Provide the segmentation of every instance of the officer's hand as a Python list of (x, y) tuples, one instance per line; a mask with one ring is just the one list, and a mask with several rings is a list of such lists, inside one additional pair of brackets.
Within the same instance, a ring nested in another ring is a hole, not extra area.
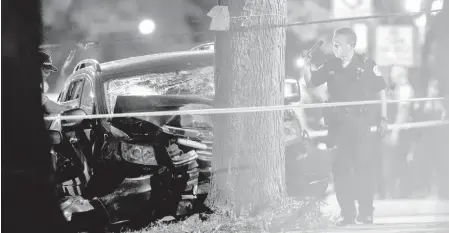
[(305, 67), (310, 67), (311, 65), (311, 59), (310, 57), (306, 57), (308, 51), (306, 50), (305, 50), (301, 53), (301, 57), (305, 59), (304, 60)]
[(51, 100), (47, 100), (45, 103), (45, 106), (47, 110), (50, 114), (59, 114), (63, 112), (71, 109), (72, 107), (59, 104)]

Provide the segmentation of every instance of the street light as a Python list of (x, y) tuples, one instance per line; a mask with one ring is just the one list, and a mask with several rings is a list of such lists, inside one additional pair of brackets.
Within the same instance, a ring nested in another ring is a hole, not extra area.
[(303, 68), (305, 64), (305, 58), (301, 57), (299, 57), (296, 61), (296, 63), (295, 61), (297, 67), (299, 68)]
[(153, 33), (155, 29), (155, 25), (154, 21), (147, 19), (143, 20), (142, 20), (139, 25), (139, 30), (141, 34), (147, 35)]

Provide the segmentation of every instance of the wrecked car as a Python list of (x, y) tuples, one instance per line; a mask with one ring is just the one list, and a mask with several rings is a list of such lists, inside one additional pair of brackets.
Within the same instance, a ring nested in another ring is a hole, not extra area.
[[(67, 219), (79, 225), (112, 224), (133, 220), (144, 222), (167, 216), (180, 216), (195, 210), (204, 201), (210, 186), (213, 133), (213, 123), (209, 115), (190, 115), (144, 116), (136, 115), (131, 117), (112, 117), (108, 116), (96, 119), (65, 120), (56, 120), (51, 123), (50, 130), (53, 143), (52, 154), (54, 158), (54, 165), (58, 179), (58, 189), (62, 202), (61, 207)], [(59, 103), (77, 107), (63, 113), (62, 116), (80, 116), (102, 114), (123, 114), (130, 113), (205, 109), (213, 107), (214, 89), (214, 51), (186, 51), (129, 58), (100, 64), (94, 60), (84, 60), (77, 64), (72, 75), (68, 79), (58, 99)], [(293, 195), (305, 194), (310, 195), (320, 195), (326, 191), (330, 172), (321, 166), (309, 166), (325, 156), (301, 129), (298, 119), (294, 111), (289, 110), (284, 113), (286, 146), (287, 184), (289, 193)], [(299, 97), (291, 94), (285, 101), (297, 102)], [(314, 151), (315, 155), (311, 155), (309, 151)]]

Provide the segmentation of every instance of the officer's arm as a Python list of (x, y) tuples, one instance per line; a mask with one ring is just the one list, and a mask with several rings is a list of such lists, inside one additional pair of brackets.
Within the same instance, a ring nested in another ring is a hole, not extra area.
[[(380, 100), (385, 101), (387, 100), (387, 96), (386, 91), (387, 84), (381, 72), (379, 67), (376, 65), (374, 61), (370, 60), (367, 61), (367, 66), (370, 78), (371, 82), (372, 80), (371, 86), (374, 92), (379, 93), (380, 99)], [(387, 104), (388, 103), (384, 102), (381, 105), (381, 117), (386, 118), (387, 116)]]
[(59, 104), (49, 99), (47, 99), (47, 100), (43, 105), (46, 107), (47, 111), (51, 114), (58, 114), (64, 111), (71, 109), (71, 107)]
[(305, 69), (307, 70), (305, 73), (306, 86), (309, 88), (317, 87), (322, 85), (326, 83), (328, 78), (329, 74), (330, 71), (328, 62), (327, 62), (322, 65), (316, 69)]
[[(310, 133), (311, 129), (308, 124), (307, 118), (304, 108), (297, 108), (296, 107), (295, 112), (300, 122), (302, 128)], [(305, 104), (313, 102), (306, 88), (306, 83), (304, 79), (302, 79), (299, 84), (301, 91), (301, 100), (298, 102), (301, 104)]]
[(387, 85), (386, 81), (384, 79), (380, 69), (374, 62), (374, 61), (369, 60), (368, 62), (367, 60), (367, 67), (369, 74), (372, 86), (374, 92), (379, 92), (385, 89), (386, 89)]

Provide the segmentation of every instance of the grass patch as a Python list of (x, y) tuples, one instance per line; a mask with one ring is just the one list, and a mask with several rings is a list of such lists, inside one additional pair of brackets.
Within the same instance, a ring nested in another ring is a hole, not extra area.
[(255, 216), (245, 215), (238, 217), (233, 217), (226, 213), (196, 214), (182, 220), (170, 224), (164, 223), (156, 223), (149, 226), (144, 229), (137, 231), (128, 231), (128, 233), (134, 232), (145, 233), (206, 233), (251, 232), (280, 232), (297, 231), (315, 229), (322, 229), (327, 227), (330, 221), (328, 217), (323, 215), (320, 209), (325, 205), (322, 201), (311, 198), (305, 198), (298, 200), (291, 198), (285, 198), (277, 203), (273, 204), (263, 212)]

